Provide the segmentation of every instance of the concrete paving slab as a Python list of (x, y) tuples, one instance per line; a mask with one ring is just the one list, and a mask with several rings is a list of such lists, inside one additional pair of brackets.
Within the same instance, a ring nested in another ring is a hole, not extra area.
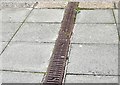
[(0, 84), (2, 85), (2, 72), (0, 70)]
[(114, 20), (112, 10), (81, 10), (81, 12), (77, 14), (76, 21), (76, 23), (87, 23), (85, 24), (90, 23), (115, 23)]
[(2, 42), (0, 42), (0, 52), (2, 52)]
[(4, 49), (8, 42), (0, 42), (0, 53), (1, 53), (3, 49)]
[[(4, 42), (0, 41), (0, 54), (2, 52), (5, 47), (8, 43), (9, 42)], [(0, 70), (2, 70), (2, 57), (0, 55), (0, 64), (1, 62), (0, 66)]]
[(69, 61), (70, 63), (68, 65), (68, 71), (66, 72), (70, 73), (74, 73), (87, 74), (92, 74), (113, 75), (117, 75), (118, 73), (118, 46), (116, 45), (106, 45), (102, 44), (98, 45), (90, 44), (92, 45), (77, 44), (73, 44), (72, 47)]
[(9, 34), (5, 33), (2, 33), (2, 41), (7, 41), (8, 42), (14, 34), (15, 33), (7, 33)]
[(38, 74), (32, 73), (28, 73), (14, 72), (2, 72), (2, 83), (41, 83), (43, 76), (43, 74), (42, 74), (36, 73)]
[[(0, 42), (2, 42), (2, 26), (0, 24)], [(3, 45), (1, 44), (0, 44), (1, 46)]]
[(2, 60), (3, 68), (1, 69), (14, 70), (18, 70), (22, 71), (20, 70), (27, 71), (33, 71), (46, 72), (49, 62), (49, 60), (51, 56), (54, 45), (55, 44), (48, 44), (32, 43), (26, 43), (28, 42), (24, 43), (16, 42), (17, 43), (13, 42), (7, 47), (7, 48), (2, 55)]
[(2, 23), (2, 33), (1, 31), (2, 37), (2, 41), (9, 41), (14, 34), (17, 30), (21, 24), (22, 23)]
[(74, 29), (72, 43), (104, 43), (109, 44), (113, 43), (111, 44), (116, 44), (118, 43), (118, 39), (117, 28), (115, 24), (76, 24)]
[(67, 75), (66, 78), (66, 83), (84, 83), (84, 84), (84, 85), (88, 85), (89, 84), (85, 84), (86, 83), (118, 83), (118, 77), (116, 76), (95, 76), (81, 75)]
[[(0, 32), (1, 32), (2, 32), (2, 11), (0, 9)], [(3, 35), (0, 33), (0, 37)], [(1, 38), (0, 38), (0, 39), (1, 42)]]
[(27, 16), (31, 10), (33, 8), (18, 8), (20, 9), (16, 8), (17, 9), (13, 8), (12, 9), (10, 8), (5, 8), (7, 9), (3, 9), (2, 12), (2, 22), (23, 22), (24, 20)]
[(2, 10), (0, 8), (0, 24), (2, 21)]
[(3, 22), (2, 25), (2, 32), (9, 33), (15, 33), (15, 32), (19, 27), (22, 23), (11, 23)]
[[(2, 31), (2, 21), (0, 21), (0, 34)], [(0, 36), (2, 35), (1, 33)]]
[[(0, 68), (3, 68), (2, 67), (2, 57), (0, 55)], [(1, 76), (1, 71), (0, 73), (0, 78)], [(1, 49), (1, 51), (2, 51), (2, 50)], [(0, 70), (1, 70), (2, 69), (0, 69)]]
[(27, 22), (61, 22), (63, 18), (64, 13), (64, 9), (34, 9), (32, 13), (30, 15), (26, 21)]
[(38, 5), (34, 8), (65, 8), (68, 2), (64, 1), (41, 1), (39, 3), (38, 1)]
[(18, 33), (14, 38), (12, 41), (25, 41), (40, 42), (55, 42), (56, 39), (58, 35), (58, 33), (60, 29), (60, 24), (48, 24), (34, 23), (25, 23), (21, 28)]
[(2, 44), (2, 50), (3, 50), (5, 46), (6, 46), (8, 42), (1, 42)]

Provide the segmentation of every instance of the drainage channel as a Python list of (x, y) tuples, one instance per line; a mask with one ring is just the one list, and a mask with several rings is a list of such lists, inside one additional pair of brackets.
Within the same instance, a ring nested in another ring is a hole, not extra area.
[(62, 85), (63, 80), (64, 76), (65, 68), (68, 54), (70, 42), (70, 40), (74, 26), (75, 21), (77, 12), (76, 9), (78, 8), (78, 4), (80, 3), (76, 2), (69, 2), (65, 10), (64, 16), (61, 24), (61, 29), (60, 29), (58, 37), (55, 43), (54, 49), (52, 54), (50, 62), (47, 70), (47, 75), (46, 73), (45, 79), (43, 83), (43, 85)]

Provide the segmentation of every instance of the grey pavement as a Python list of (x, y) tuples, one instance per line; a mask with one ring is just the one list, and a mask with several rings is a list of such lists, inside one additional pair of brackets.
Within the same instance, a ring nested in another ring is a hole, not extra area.
[[(60, 28), (60, 24), (54, 24), (54, 22), (56, 23), (59, 19), (59, 23), (61, 22), (63, 14), (61, 16), (61, 19), (55, 18), (58, 19), (50, 24), (48, 23), (42, 23), (43, 20), (38, 23), (39, 22), (33, 22), (34, 20), (31, 21), (31, 18), (29, 20), (29, 17), (34, 17), (37, 19), (37, 17), (39, 17), (42, 12), (39, 13), (40, 14), (36, 13), (36, 9), (34, 9), (32, 14), (28, 17), (29, 22), (22, 23), (24, 20), (28, 15), (30, 11), (31, 10), (25, 9), (5, 9), (4, 11), (4, 8), (2, 14), (3, 16), (3, 20), (4, 18), (6, 19), (2, 21), (3, 28), (2, 26), (2, 35), (1, 39), (3, 44), (2, 43), (2, 48), (3, 50), (7, 43), (8, 44), (6, 49), (5, 50), (1, 55), (2, 65), (0, 68), (0, 70), (3, 70), (2, 81), (4, 83), (40, 83), (43, 78), (44, 72), (45, 74), (49, 63), (49, 62), (52, 52), (54, 45), (54, 43), (58, 35), (58, 32)], [(23, 73), (23, 71), (30, 72), (31, 72), (34, 74), (27, 73)], [(34, 10), (37, 15), (39, 16), (34, 16)], [(58, 10), (53, 10), (53, 15), (54, 13)], [(49, 13), (48, 9), (47, 11), (46, 9), (45, 12)], [(10, 15), (5, 14), (8, 13), (9, 13), (10, 11)], [(45, 16), (46, 17), (50, 16), (49, 15), (49, 14)], [(39, 12), (40, 10), (41, 9), (37, 9)], [(14, 77), (13, 78), (9, 79), (10, 77)], [(18, 73), (14, 73), (17, 71), (18, 71)], [(38, 74), (33, 73), (36, 72), (38, 73)], [(30, 78), (32, 78), (33, 76), (34, 80)], [(42, 16), (47, 13), (44, 13)], [(20, 13), (20, 16), (17, 15)], [(19, 18), (15, 18), (15, 16), (17, 17)], [(38, 20), (41, 19), (40, 17)], [(27, 79), (25, 78), (30, 77)], [(49, 17), (48, 21), (50, 19)], [(64, 12), (63, 9), (62, 11)], [(61, 14), (61, 12), (59, 13)], [(53, 16), (52, 14), (51, 16)], [(9, 41), (9, 45), (8, 43)], [(16, 10), (18, 11), (15, 11)], [(8, 17), (5, 17), (6, 16)], [(41, 74), (43, 75), (40, 75)]]
[[(0, 40), (5, 41), (7, 42), (10, 41), (11, 38), (17, 30), (21, 24), (22, 23), (15, 23), (3, 22), (2, 25), (2, 39)], [(9, 27), (9, 28), (8, 29), (8, 27)]]
[(63, 9), (50, 9), (52, 10), (47, 9), (43, 9), (39, 10), (40, 9), (34, 9), (33, 11), (26, 21), (27, 22), (61, 22), (63, 17), (64, 11)]
[(116, 24), (77, 24), (76, 23), (75, 28), (73, 32), (73, 36), (72, 36), (73, 38), (71, 42), (74, 43), (98, 43), (113, 44), (117, 44), (118, 42), (118, 38)]
[(118, 77), (114, 76), (116, 77), (112, 76), (96, 76), (90, 75), (92, 76), (84, 75), (76, 75), (78, 76), (74, 75), (67, 75), (66, 78), (66, 83), (74, 83), (72, 82), (77, 83), (83, 83), (85, 84), (83, 85), (88, 85), (84, 83), (115, 83), (118, 82)]
[(1, 51), (4, 49), (8, 42), (0, 42), (1, 44), (1, 49), (2, 47)]
[(60, 29), (60, 24), (49, 24), (43, 23), (45, 24), (41, 23), (24, 23), (24, 24), (21, 28), (18, 33), (14, 38), (12, 41), (15, 41), (20, 42), (21, 41), (26, 42), (24, 41), (33, 42), (55, 42), (56, 39), (58, 35), (58, 33)]
[(48, 64), (49, 64), (49, 60), (52, 53), (53, 48), (54, 44), (50, 44), (46, 45), (48, 44), (32, 43), (26, 43), (22, 42), (24, 43), (16, 42), (18, 43), (14, 42), (16, 43), (11, 43), (3, 54), (2, 57), (2, 65), (3, 63), (2, 69), (13, 70), (20, 70), (40, 72), (46, 72)]
[[(26, 18), (28, 14), (31, 10), (33, 8), (25, 8), (27, 9), (19, 8), (15, 9), (7, 8), (3, 10), (2, 11), (2, 22), (23, 22), (25, 18)], [(18, 17), (18, 15), (19, 15), (19, 16)]]
[[(58, 35), (59, 30), (60, 28), (60, 24), (63, 17), (64, 11), (64, 9), (32, 9), (34, 10), (28, 8), (16, 9), (12, 9), (8, 8), (6, 9), (2, 9), (2, 37), (0, 37), (2, 41), (0, 41), (2, 44), (2, 49), (4, 49), (4, 51), (2, 51), (0, 59), (2, 60), (2, 65), (0, 69), (2, 72), (2, 82), (5, 83), (40, 83), (43, 79), (46, 72), (54, 46), (54, 43)], [(112, 82), (117, 83), (118, 81), (118, 46), (118, 40), (117, 27), (115, 21), (116, 19), (117, 21), (117, 10), (113, 11), (109, 9), (99, 9), (95, 10), (82, 10), (78, 15), (77, 13), (77, 18), (72, 38), (71, 48), (69, 57), (69, 61), (67, 65), (65, 81), (67, 83), (95, 83), (93, 82), (100, 83), (110, 83)], [(113, 12), (115, 12), (115, 18)]]
[(97, 45), (89, 45), (73, 44), (72, 46), (71, 53), (69, 57), (70, 57), (69, 60), (68, 68), (67, 72), (70, 73), (86, 74), (99, 74), (103, 75), (101, 74), (106, 75), (117, 75), (118, 73), (118, 49), (117, 45), (103, 45), (105, 44)]
[(27, 82), (32, 83), (41, 83), (43, 78), (44, 74), (34, 73), (28, 73), (14, 72), (3, 72), (2, 75), (3, 75), (2, 78), (2, 83), (14, 83), (12, 82), (17, 83), (29, 83)]
[(77, 15), (76, 19), (76, 23), (83, 23), (87, 24), (92, 23), (100, 23), (98, 24), (103, 23), (115, 23), (114, 20), (114, 19), (113, 15), (112, 10), (102, 10), (98, 9), (100, 10), (83, 10)]

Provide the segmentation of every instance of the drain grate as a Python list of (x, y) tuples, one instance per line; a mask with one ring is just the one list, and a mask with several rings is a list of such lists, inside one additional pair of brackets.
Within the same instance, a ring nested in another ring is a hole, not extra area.
[(70, 40), (74, 26), (76, 15), (77, 12), (76, 11), (77, 8), (79, 3), (77, 2), (69, 2), (65, 10), (64, 16), (61, 24), (61, 29), (60, 29), (58, 37), (55, 43), (55, 45), (51, 59), (50, 64), (49, 64), (47, 72), (44, 83), (42, 84), (45, 85), (62, 85), (63, 77), (64, 79), (64, 74), (66, 63), (67, 58), (69, 49)]

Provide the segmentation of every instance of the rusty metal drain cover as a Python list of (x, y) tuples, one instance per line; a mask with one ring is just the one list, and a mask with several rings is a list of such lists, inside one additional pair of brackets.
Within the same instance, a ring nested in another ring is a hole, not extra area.
[(61, 24), (61, 29), (60, 29), (58, 37), (55, 43), (54, 49), (52, 54), (50, 63), (48, 67), (47, 72), (45, 79), (45, 82), (44, 80), (43, 85), (62, 85), (63, 80), (64, 76), (64, 74), (66, 63), (67, 58), (69, 49), (70, 41), (70, 40), (74, 26), (75, 21), (76, 17), (76, 13), (77, 13), (76, 9), (77, 9), (79, 3), (77, 2), (69, 2), (65, 10), (64, 16)]

